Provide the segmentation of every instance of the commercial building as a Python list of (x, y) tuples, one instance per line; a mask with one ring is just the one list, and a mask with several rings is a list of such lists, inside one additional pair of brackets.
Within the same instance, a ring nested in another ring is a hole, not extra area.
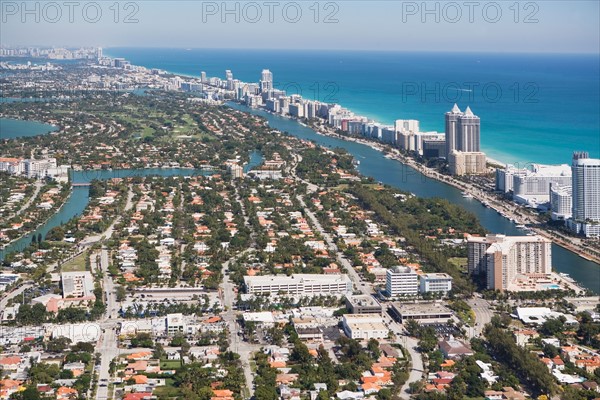
[(428, 273), (420, 276), (419, 285), (419, 293), (440, 293), (447, 294), (452, 288), (452, 284), (453, 278), (449, 275), (445, 273)]
[(387, 271), (386, 280), (386, 293), (388, 297), (403, 296), (416, 296), (418, 292), (418, 276), (414, 270), (409, 267), (401, 266), (395, 266)]
[(470, 346), (465, 342), (459, 340), (452, 337), (448, 338), (450, 339), (439, 341), (438, 345), (445, 359), (454, 359), (473, 355), (474, 353)]
[(348, 310), (353, 314), (382, 314), (382, 309), (381, 304), (371, 296), (367, 295), (346, 295), (346, 305)]
[(89, 271), (73, 271), (71, 272), (65, 272), (61, 273), (61, 278), (63, 294), (63, 298), (71, 297), (76, 298), (88, 297), (94, 295), (94, 283), (92, 275)]
[(587, 237), (596, 237), (600, 236), (600, 159), (590, 159), (588, 152), (577, 152), (573, 154), (572, 167), (572, 219), (571, 226), (573, 230)]
[(383, 320), (380, 315), (370, 314), (345, 314), (343, 317), (343, 328), (348, 337), (359, 340), (380, 339), (388, 337), (389, 329), (383, 324)]
[(561, 186), (557, 184), (550, 184), (550, 194), (551, 216), (553, 220), (568, 220), (572, 215), (572, 186)]
[(288, 295), (305, 296), (343, 294), (352, 293), (352, 282), (347, 275), (343, 274), (339, 275), (299, 274), (298, 274), (294, 274), (290, 276), (280, 275), (248, 276), (243, 277), (247, 293), (252, 294), (271, 294), (276, 295), (280, 293)]
[(466, 175), (477, 175), (486, 173), (487, 169), (487, 162), (485, 153), (481, 152), (467, 152), (452, 150), (448, 155), (448, 162), (450, 173), (457, 176)]
[(167, 334), (172, 335), (184, 332), (186, 326), (183, 314), (181, 313), (175, 313), (173, 314), (167, 314), (165, 320), (166, 326), (166, 330)]
[(467, 238), (468, 256), (468, 271), (475, 274), (486, 272), (487, 276), (487, 288), (497, 290), (507, 290), (509, 286), (519, 275), (532, 276), (546, 276), (551, 273), (551, 240), (538, 236), (520, 236), (488, 235), (484, 237), (471, 237)]
[(410, 319), (414, 320), (422, 324), (437, 323), (445, 323), (453, 316), (453, 312), (446, 306), (440, 302), (405, 303), (397, 302), (392, 302), (388, 309), (392, 317), (396, 320), (402, 323)]

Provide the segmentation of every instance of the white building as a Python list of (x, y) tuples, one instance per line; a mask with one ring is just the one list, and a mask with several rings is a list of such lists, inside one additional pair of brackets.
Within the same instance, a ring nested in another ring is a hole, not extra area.
[(420, 131), (419, 122), (418, 120), (407, 120), (399, 119), (395, 121), (394, 127), (395, 131), (400, 132), (413, 132), (415, 133)]
[(23, 160), (23, 174), (30, 178), (43, 178), (49, 175), (49, 170), (57, 170), (57, 162), (55, 158), (48, 158), (39, 160), (29, 159)]
[(271, 294), (276, 295), (280, 293), (288, 295), (307, 296), (321, 295), (344, 294), (352, 292), (352, 282), (347, 275), (343, 274), (339, 275), (300, 274), (294, 274), (290, 276), (280, 275), (248, 276), (244, 276), (244, 280), (246, 289), (248, 294)]
[(513, 175), (513, 199), (517, 202), (534, 206), (550, 202), (550, 185), (555, 184), (563, 186), (567, 186), (571, 185), (571, 169), (567, 164), (557, 165), (549, 165), (533, 164), (531, 170), (527, 169), (523, 172)]
[(386, 280), (386, 292), (389, 297), (402, 296), (416, 296), (418, 292), (418, 276), (414, 270), (409, 267), (399, 266), (395, 266), (387, 271)]
[(446, 295), (452, 288), (452, 284), (453, 278), (449, 275), (445, 273), (428, 273), (420, 276), (419, 289), (420, 293), (440, 292)]
[(388, 337), (389, 330), (383, 323), (382, 317), (378, 314), (345, 314), (343, 317), (343, 328), (348, 337), (359, 340), (380, 339)]
[(71, 272), (65, 272), (61, 273), (61, 278), (63, 293), (63, 298), (72, 297), (76, 298), (92, 296), (94, 289), (94, 283), (92, 275), (89, 271), (73, 271)]
[(572, 228), (587, 237), (596, 237), (600, 236), (600, 159), (591, 159), (587, 152), (574, 153), (572, 164), (572, 193), (573, 197), (572, 210)]
[(528, 170), (524, 168), (518, 168), (513, 165), (507, 164), (504, 169), (500, 168), (496, 169), (496, 190), (500, 191), (504, 193), (510, 193), (513, 191), (513, 187), (514, 177), (517, 176), (525, 175)]
[(550, 197), (551, 209), (552, 213), (551, 215), (553, 220), (565, 220), (569, 219), (572, 215), (572, 186), (562, 186), (555, 184), (550, 184)]
[(186, 329), (186, 323), (183, 314), (179, 313), (175, 313), (173, 314), (167, 314), (165, 321), (167, 334), (172, 335), (180, 332), (184, 332)]
[(551, 240), (538, 236), (520, 236), (488, 235), (484, 237), (469, 237), (467, 241), (468, 249), (468, 268), (470, 272), (476, 274), (485, 272), (487, 276), (487, 289), (506, 290), (518, 275), (547, 275), (551, 273)]

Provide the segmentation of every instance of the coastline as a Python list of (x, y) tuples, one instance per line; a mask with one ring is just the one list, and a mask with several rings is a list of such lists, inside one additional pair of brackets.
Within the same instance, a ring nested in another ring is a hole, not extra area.
[(44, 220), (37, 224), (35, 228), (12, 240), (4, 244), (0, 249), (0, 261), (3, 260), (6, 255), (11, 253), (5, 252), (8, 247), (13, 244), (23, 239), (27, 236), (37, 231), (50, 221), (50, 219), (57, 215), (68, 202), (72, 196), (74, 188), (72, 184), (70, 184), (69, 194), (64, 199), (62, 203), (56, 210), (56, 211), (49, 216)]
[[(412, 158), (404, 155), (397, 149), (383, 143), (358, 137), (342, 135), (331, 128), (323, 125), (307, 124), (302, 120), (288, 115), (283, 117), (297, 122), (301, 125), (309, 128), (318, 134), (364, 145), (384, 154), (389, 158), (397, 161), (414, 169), (427, 177), (449, 185), (468, 194), (485, 206), (489, 208), (518, 225), (529, 225), (539, 223), (527, 216), (523, 217), (517, 206), (507, 201), (501, 201), (488, 195), (480, 189), (470, 184), (457, 180), (450, 176), (442, 174), (418, 162)], [(581, 247), (572, 244), (568, 239), (558, 236), (553, 232), (538, 227), (528, 226), (528, 230), (546, 238), (565, 249), (588, 261), (600, 264), (600, 255), (586, 253)], [(502, 167), (505, 165), (501, 161), (486, 157), (488, 163), (498, 165)], [(258, 106), (258, 109), (273, 115), (282, 116)]]

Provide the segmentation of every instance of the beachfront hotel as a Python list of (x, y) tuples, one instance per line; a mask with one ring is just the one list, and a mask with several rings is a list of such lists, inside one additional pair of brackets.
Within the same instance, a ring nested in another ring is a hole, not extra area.
[(508, 236), (496, 234), (490, 234), (484, 237), (471, 237), (467, 238), (468, 258), (468, 272), (473, 274), (487, 273), (487, 289), (507, 291), (511, 285), (520, 275), (527, 276), (527, 275), (540, 277), (551, 274), (551, 240), (538, 236)]
[(587, 237), (596, 237), (600, 236), (600, 159), (592, 159), (587, 152), (575, 152), (573, 156), (572, 165), (572, 220), (569, 221), (569, 225), (574, 231)]
[(445, 113), (445, 139), (446, 157), (448, 162), (451, 175), (473, 175), (482, 174), (486, 172), (487, 161), (484, 153), (480, 151), (480, 118), (473, 113), (469, 106), (463, 113), (455, 103), (451, 111)]
[(445, 113), (446, 154), (450, 155), (453, 150), (464, 152), (480, 152), (480, 118), (473, 113), (469, 106), (463, 114), (456, 103), (450, 112)]

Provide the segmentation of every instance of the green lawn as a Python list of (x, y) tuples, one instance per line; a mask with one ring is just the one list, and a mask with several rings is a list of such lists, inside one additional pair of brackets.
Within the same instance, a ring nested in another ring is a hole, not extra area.
[(448, 263), (449, 262), (460, 270), (466, 270), (468, 262), (468, 259), (465, 257), (453, 257), (448, 259)]
[(160, 362), (160, 366), (161, 370), (164, 370), (177, 369), (181, 367), (181, 364), (179, 360), (161, 360)]
[(62, 273), (63, 272), (84, 271), (86, 270), (86, 262), (85, 260), (87, 256), (87, 252), (85, 252), (64, 264), (62, 264), (60, 269)]

